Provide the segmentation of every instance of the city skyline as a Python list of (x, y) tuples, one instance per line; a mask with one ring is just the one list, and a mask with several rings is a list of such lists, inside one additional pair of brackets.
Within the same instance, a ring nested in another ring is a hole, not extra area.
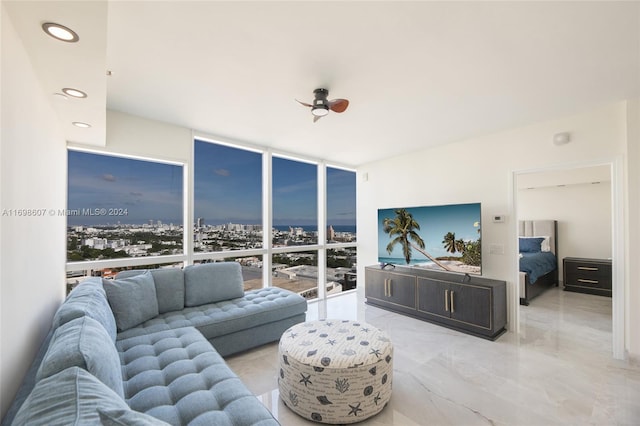
[[(97, 211), (104, 209), (113, 214), (79, 215), (68, 215), (68, 226), (81, 226), (127, 224), (137, 225), (159, 220), (164, 223), (183, 224), (183, 166), (100, 154), (68, 150), (68, 210)], [(194, 221), (201, 216), (209, 226), (230, 223), (262, 224), (262, 153), (196, 140), (194, 148)], [(273, 226), (317, 226), (317, 165), (273, 156), (272, 186)], [(327, 167), (327, 224), (335, 226), (355, 226), (355, 172)]]

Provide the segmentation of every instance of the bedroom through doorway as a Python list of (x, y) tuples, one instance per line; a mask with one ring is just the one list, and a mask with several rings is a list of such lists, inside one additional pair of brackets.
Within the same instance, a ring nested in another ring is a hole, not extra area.
[[(528, 301), (529, 306), (516, 305), (516, 315), (520, 333), (531, 332), (542, 322), (545, 328), (568, 328), (578, 331), (583, 327), (593, 327), (593, 330), (582, 331), (586, 336), (592, 332), (600, 334), (616, 358), (615, 333), (620, 331), (615, 323), (613, 273), (608, 278), (584, 279), (585, 285), (574, 292), (564, 290), (564, 258), (586, 259), (614, 263), (615, 232), (615, 182), (612, 162), (594, 165), (576, 166), (514, 173), (514, 208), (517, 222), (533, 220), (537, 221), (546, 220), (557, 221), (557, 247), (556, 254), (558, 286), (546, 287), (531, 293), (534, 297)], [(611, 290), (609, 294), (605, 291), (591, 291), (587, 286), (602, 286)], [(517, 294), (521, 297), (521, 288), (520, 280), (516, 280)], [(571, 271), (571, 260), (567, 259), (567, 272)], [(538, 316), (541, 311), (545, 312), (543, 317)], [(558, 330), (557, 336), (562, 336), (562, 331)]]

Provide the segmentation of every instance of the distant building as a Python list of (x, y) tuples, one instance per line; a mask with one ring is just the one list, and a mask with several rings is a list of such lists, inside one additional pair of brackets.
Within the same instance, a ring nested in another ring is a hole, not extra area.
[(335, 231), (332, 226), (333, 225), (329, 225), (327, 231), (327, 237), (328, 241), (334, 241), (335, 239)]
[(294, 228), (290, 226), (289, 228), (289, 232), (292, 237), (296, 236), (300, 236), (304, 235), (304, 229), (301, 227), (296, 227)]

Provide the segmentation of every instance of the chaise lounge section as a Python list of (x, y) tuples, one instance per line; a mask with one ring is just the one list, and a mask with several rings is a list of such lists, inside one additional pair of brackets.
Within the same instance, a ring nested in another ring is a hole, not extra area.
[(3, 420), (3, 425), (102, 424), (245, 425), (266, 426), (279, 424), (270, 413), (227, 366), (221, 354), (229, 354), (277, 340), (286, 328), (305, 319), (306, 301), (300, 296), (283, 289), (261, 289), (244, 293), (240, 266), (236, 263), (223, 262), (187, 267), (181, 270), (126, 271), (111, 282), (96, 278), (87, 280), (74, 289), (55, 314), (52, 330), (25, 380), (13, 405)]

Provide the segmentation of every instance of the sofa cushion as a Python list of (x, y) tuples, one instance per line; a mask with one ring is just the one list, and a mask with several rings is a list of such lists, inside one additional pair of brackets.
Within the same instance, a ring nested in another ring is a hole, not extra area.
[(90, 278), (77, 285), (69, 294), (66, 299), (56, 312), (53, 322), (53, 329), (57, 327), (79, 317), (87, 316), (97, 321), (102, 325), (109, 335), (112, 341), (115, 342), (117, 332), (115, 319), (106, 297), (101, 278)]
[(214, 263), (195, 265), (191, 265), (184, 268), (185, 293), (185, 306), (189, 307), (196, 306), (242, 297), (244, 294), (244, 286), (241, 268), (239, 264), (235, 262), (219, 262)]
[(200, 333), (192, 327), (184, 327), (120, 340), (116, 343), (123, 368), (125, 398), (130, 407), (134, 410), (146, 413), (174, 425), (278, 425), (270, 413), (244, 385), (225, 363), (223, 359)]
[(71, 321), (56, 329), (36, 376), (36, 381), (53, 375), (70, 367), (76, 366), (85, 369), (114, 391), (122, 398), (124, 398), (120, 360), (115, 347), (104, 329), (97, 321), (85, 316)]
[(112, 410), (130, 410), (124, 400), (104, 384), (88, 372), (78, 367), (71, 367), (51, 376), (38, 381), (16, 415), (12, 425), (17, 426), (24, 425), (35, 426), (100, 424), (97, 408)]
[(307, 311), (307, 304), (305, 299), (299, 295), (287, 290), (276, 287), (270, 287), (246, 292), (244, 297), (193, 307), (186, 307), (181, 311), (162, 314), (140, 325), (118, 334), (118, 340), (147, 333), (182, 327), (195, 326), (208, 339), (228, 334), (302, 314)]
[(112, 280), (104, 283), (104, 288), (106, 292), (108, 300), (114, 315), (118, 331), (126, 330), (154, 317), (159, 314), (158, 302), (157, 300), (154, 280), (150, 272), (144, 272), (144, 273), (122, 279)]
[(122, 409), (114, 410), (98, 408), (100, 422), (102, 426), (148, 426), (166, 425), (168, 424), (158, 419), (139, 412), (128, 409)]
[[(184, 308), (185, 297), (184, 278), (182, 269), (176, 268), (166, 268), (164, 269), (158, 269), (150, 270), (155, 284), (159, 313), (163, 313), (167, 312), (180, 310)], [(129, 270), (120, 272), (116, 275), (116, 279), (131, 277), (147, 271), (145, 270)]]

